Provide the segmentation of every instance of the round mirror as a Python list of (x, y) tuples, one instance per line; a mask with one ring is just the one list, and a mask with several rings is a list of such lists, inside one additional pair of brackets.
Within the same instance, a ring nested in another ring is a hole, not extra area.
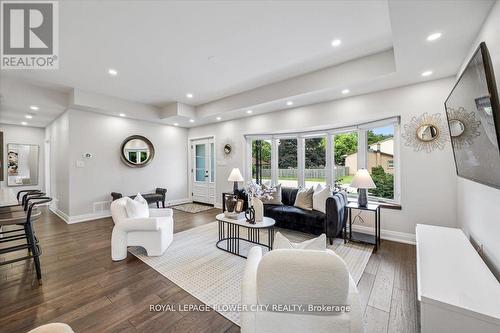
[(439, 135), (439, 131), (437, 127), (431, 124), (426, 124), (419, 127), (416, 134), (418, 139), (422, 141), (427, 142), (435, 140), (438, 136)]
[(455, 119), (451, 119), (449, 122), (450, 133), (451, 137), (458, 137), (463, 134), (464, 130), (465, 132), (465, 127), (463, 123), (459, 120)]
[(133, 135), (125, 139), (122, 144), (121, 149), (121, 158), (124, 163), (132, 167), (143, 167), (150, 163), (154, 157), (155, 152), (153, 144), (146, 138), (142, 136), (137, 135)]
[(226, 156), (227, 155), (231, 154), (232, 148), (230, 144), (225, 144), (224, 148), (224, 152)]

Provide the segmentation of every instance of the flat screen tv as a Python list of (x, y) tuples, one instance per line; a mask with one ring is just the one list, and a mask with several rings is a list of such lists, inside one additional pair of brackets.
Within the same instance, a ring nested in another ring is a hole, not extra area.
[(491, 60), (485, 42), (479, 45), (445, 102), (445, 106), (449, 130), (454, 156), (457, 174), (461, 177), (493, 187), (500, 188), (500, 111), (498, 95)]

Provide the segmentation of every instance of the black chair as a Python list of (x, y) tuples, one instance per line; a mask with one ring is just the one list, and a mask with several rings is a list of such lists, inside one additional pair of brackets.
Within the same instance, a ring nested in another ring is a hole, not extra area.
[(25, 203), (26, 210), (14, 210), (0, 213), (0, 227), (16, 225), (23, 227), (11, 230), (1, 231), (2, 238), (0, 238), (0, 243), (6, 243), (26, 239), (26, 244), (20, 244), (0, 249), (0, 254), (15, 252), (28, 249), (28, 255), (21, 257), (0, 262), (0, 266), (24, 260), (33, 259), (34, 260), (37, 278), (41, 284), (41, 269), (40, 262), (41, 248), (35, 234), (33, 226), (33, 222), (41, 216), (41, 212), (36, 206), (52, 201), (51, 198), (44, 196), (25, 197)]

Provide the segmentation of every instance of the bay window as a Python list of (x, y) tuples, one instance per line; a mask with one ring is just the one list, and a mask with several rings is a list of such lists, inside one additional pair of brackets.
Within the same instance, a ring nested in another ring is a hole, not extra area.
[(399, 202), (400, 198), (399, 175), (399, 117), (342, 128), (334, 128), (326, 130), (310, 132), (252, 135), (246, 136), (247, 142), (247, 158), (246, 178), (258, 183), (280, 183), (287, 187), (327, 185), (335, 185), (345, 190), (352, 197), (357, 196), (357, 189), (349, 186), (358, 169), (364, 168), (368, 170), (377, 187), (369, 190), (369, 197), (373, 200)]

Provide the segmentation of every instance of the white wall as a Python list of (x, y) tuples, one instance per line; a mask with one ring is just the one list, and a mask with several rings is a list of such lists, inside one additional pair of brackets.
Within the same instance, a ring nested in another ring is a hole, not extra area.
[(46, 127), (45, 136), (46, 140), (49, 141), (50, 149), (50, 181), (48, 185), (49, 192), (54, 201), (50, 205), (58, 214), (67, 219), (69, 215), (70, 198), (69, 187), (70, 178), (69, 177), (69, 162), (68, 158), (69, 146), (69, 120), (68, 111), (61, 115), (48, 126)]
[[(69, 162), (70, 190), (70, 196), (69, 215), (73, 218), (95, 214), (100, 214), (102, 209), (109, 209), (110, 193), (114, 191), (129, 195), (139, 192), (152, 192), (157, 187), (167, 188), (167, 201), (171, 202), (182, 201), (188, 198), (187, 180), (188, 175), (187, 138), (187, 129), (118, 117), (113, 117), (95, 113), (73, 110), (69, 110), (69, 149), (65, 159)], [(148, 138), (153, 144), (155, 148), (155, 156), (153, 161), (144, 168), (132, 168), (125, 165), (120, 158), (120, 147), (124, 139), (131, 135), (142, 135)], [(81, 159), (86, 165), (80, 169), (75, 163)], [(94, 156), (89, 159), (83, 159), (82, 155), (88, 152)]]
[[(483, 252), (485, 260), (492, 270), (500, 280), (500, 222), (499, 218), (500, 214), (500, 190), (464, 179), (458, 177), (457, 196), (457, 210), (458, 223), (475, 244), (483, 244)], [(500, 35), (500, 4), (498, 1), (492, 9), (469, 53), (465, 59), (462, 67), (464, 67), (481, 41), (485, 41), (489, 50), (496, 78), (496, 82), (497, 88), (500, 88), (500, 40), (498, 36)]]
[[(444, 108), (443, 103), (453, 85), (453, 77), (420, 84), (313, 105), (241, 119), (189, 129), (189, 137), (216, 135), (218, 153), (217, 170), (217, 203), (221, 201), (221, 192), (230, 190), (232, 185), (226, 180), (232, 167), (238, 167), (244, 171), (245, 149), (243, 134), (258, 133), (266, 133), (287, 130), (306, 129), (321, 126), (329, 126), (334, 127), (385, 118), (400, 115), (404, 126), (411, 118), (426, 113), (441, 113), (444, 118)], [(402, 211), (382, 210), (382, 229), (386, 230), (385, 235), (409, 237), (414, 234), (415, 224), (420, 223), (450, 226), (456, 226), (456, 177), (451, 147), (448, 143), (443, 151), (438, 150), (431, 153), (417, 152), (401, 143), (401, 181)], [(227, 141), (234, 142), (234, 154), (231, 159), (225, 160), (222, 153), (222, 146)]]
[(0, 124), (0, 131), (4, 131), (4, 156), (2, 156), (2, 161), (4, 164), (4, 181), (0, 182), (0, 187), (7, 187), (7, 170), (6, 166), (7, 156), (7, 144), (11, 143), (28, 144), (34, 144), (39, 146), (38, 180), (38, 184), (33, 186), (22, 186), (10, 187), (16, 192), (23, 189), (38, 189), (45, 190), (45, 168), (44, 164), (45, 159), (44, 148), (44, 129), (35, 127), (19, 126), (14, 125)]

